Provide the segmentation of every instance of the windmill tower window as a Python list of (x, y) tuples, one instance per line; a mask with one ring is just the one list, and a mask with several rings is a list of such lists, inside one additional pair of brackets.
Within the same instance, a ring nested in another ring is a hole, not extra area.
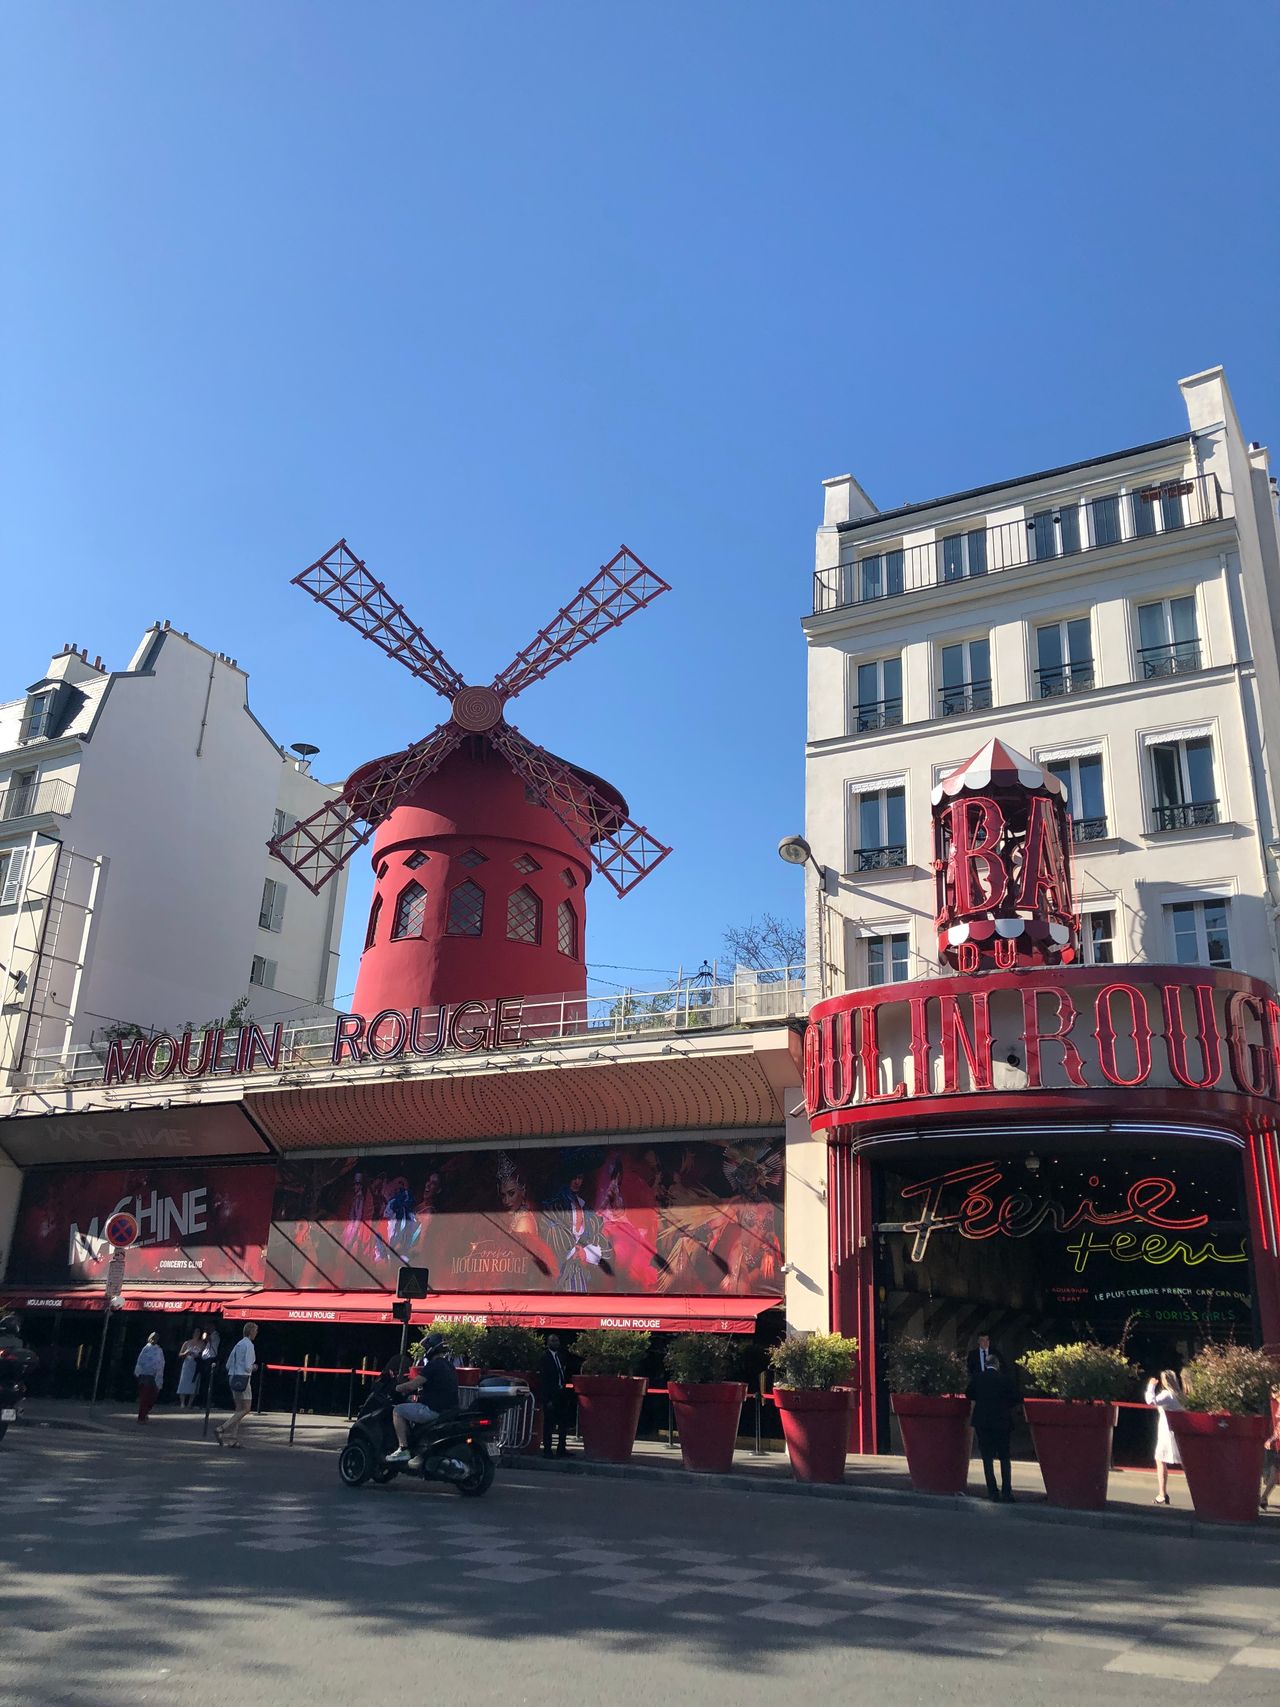
[(564, 868), (561, 874), (562, 880), (566, 886), (571, 889), (576, 888), (577, 885), (575, 876), (573, 872), (570, 868)]
[(473, 869), (487, 862), (487, 857), (474, 848), (469, 850), (461, 856), (458, 863), (468, 869)]
[(515, 868), (524, 876), (541, 869), (540, 864), (527, 853), (524, 853), (513, 861)]
[(412, 881), (404, 889), (397, 900), (392, 932), (392, 940), (421, 937), (426, 913), (427, 890), (416, 881)]
[(370, 909), (364, 946), (366, 950), (374, 945), (381, 910), (383, 903), (381, 895), (375, 895)]
[(478, 937), (482, 934), (485, 896), (482, 889), (472, 881), (468, 880), (453, 889), (450, 896), (446, 931), (446, 935)]
[(557, 946), (561, 954), (576, 958), (577, 950), (577, 921), (571, 904), (567, 901), (562, 901), (557, 907)]
[(536, 945), (541, 941), (541, 903), (537, 895), (525, 885), (511, 893), (508, 902), (507, 929), (508, 940)]
[(416, 850), (408, 856), (404, 863), (408, 869), (415, 870), (422, 866), (427, 860), (428, 856), (420, 850)]

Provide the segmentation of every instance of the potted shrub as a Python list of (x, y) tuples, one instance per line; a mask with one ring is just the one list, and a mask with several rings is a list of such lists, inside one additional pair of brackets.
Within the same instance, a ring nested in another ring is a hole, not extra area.
[(482, 1364), (482, 1348), (488, 1331), (482, 1323), (472, 1321), (440, 1319), (429, 1324), (428, 1333), (441, 1335), (446, 1341), (450, 1358), (456, 1364), (460, 1386), (475, 1386), (479, 1381)]
[(685, 1469), (698, 1472), (725, 1472), (732, 1467), (741, 1410), (746, 1394), (745, 1383), (732, 1379), (738, 1359), (736, 1349), (725, 1336), (707, 1333), (690, 1333), (677, 1336), (666, 1349), (665, 1364)]
[(843, 1481), (850, 1431), (853, 1362), (858, 1342), (835, 1334), (801, 1333), (784, 1340), (771, 1354), (775, 1398), (794, 1475), (798, 1480), (816, 1482)]
[(1027, 1352), (1018, 1362), (1036, 1396), (1026, 1397), (1024, 1405), (1049, 1504), (1072, 1509), (1097, 1510), (1106, 1505), (1113, 1436), (1119, 1401), (1133, 1394), (1140, 1374), (1121, 1349), (1086, 1341)]
[(543, 1351), (542, 1341), (534, 1331), (513, 1320), (498, 1320), (485, 1329), (478, 1354), (487, 1373), (513, 1375), (531, 1384), (535, 1382)]
[(963, 1494), (968, 1480), (970, 1449), (965, 1366), (958, 1354), (918, 1337), (902, 1336), (892, 1344), (886, 1360), (887, 1381), (891, 1391), (891, 1408), (898, 1420), (912, 1485), (919, 1491), (943, 1494)]
[(650, 1333), (627, 1329), (601, 1329), (579, 1332), (571, 1348), (581, 1361), (580, 1373), (574, 1377), (573, 1385), (578, 1398), (579, 1425), (586, 1457), (618, 1464), (630, 1460), (646, 1387), (645, 1377), (640, 1373), (649, 1351)]
[(1207, 1521), (1240, 1523), (1257, 1521), (1264, 1442), (1271, 1430), (1271, 1397), (1280, 1386), (1280, 1364), (1268, 1354), (1237, 1345), (1209, 1345), (1182, 1369), (1185, 1410), (1168, 1412), (1170, 1427), (1177, 1442), (1196, 1516)]

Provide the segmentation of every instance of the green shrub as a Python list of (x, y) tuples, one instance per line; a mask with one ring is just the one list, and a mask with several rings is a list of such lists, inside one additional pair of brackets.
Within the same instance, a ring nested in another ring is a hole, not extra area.
[(543, 1353), (543, 1343), (534, 1331), (516, 1321), (501, 1319), (489, 1325), (477, 1352), (484, 1367), (513, 1373), (536, 1372), (540, 1365)]
[(967, 1383), (965, 1364), (958, 1354), (922, 1338), (902, 1335), (891, 1344), (886, 1360), (886, 1370), (889, 1387), (895, 1393), (931, 1396), (963, 1394)]
[[(450, 1358), (456, 1363), (466, 1366), (478, 1366), (479, 1350), (485, 1339), (487, 1330), (481, 1322), (445, 1320), (430, 1322), (427, 1333), (441, 1335), (445, 1340)], [(420, 1355), (422, 1340), (412, 1348), (415, 1356)]]
[(1239, 1416), (1268, 1415), (1272, 1392), (1280, 1388), (1280, 1364), (1263, 1352), (1231, 1344), (1207, 1345), (1182, 1371), (1184, 1405), (1191, 1411), (1224, 1412)]
[(670, 1378), (681, 1384), (716, 1383), (734, 1380), (739, 1360), (737, 1349), (726, 1336), (707, 1333), (688, 1333), (675, 1338), (667, 1348), (664, 1359), (666, 1371)]
[(581, 1360), (581, 1372), (587, 1375), (619, 1376), (640, 1374), (648, 1354), (651, 1337), (649, 1333), (630, 1329), (597, 1329), (580, 1332), (570, 1348)]
[(772, 1351), (770, 1360), (774, 1373), (775, 1385), (800, 1390), (831, 1390), (851, 1383), (857, 1341), (837, 1334), (799, 1333), (785, 1340)]
[(1093, 1342), (1078, 1342), (1027, 1352), (1018, 1361), (1034, 1394), (1061, 1400), (1115, 1402), (1134, 1396), (1140, 1373), (1119, 1348), (1105, 1347)]

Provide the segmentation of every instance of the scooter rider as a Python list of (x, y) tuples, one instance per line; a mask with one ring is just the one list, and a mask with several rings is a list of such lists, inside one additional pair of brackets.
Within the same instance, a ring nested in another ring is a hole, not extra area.
[(409, 1463), (409, 1429), (414, 1424), (432, 1421), (439, 1413), (458, 1407), (458, 1376), (447, 1354), (447, 1345), (443, 1335), (433, 1334), (424, 1343), (418, 1368), (409, 1380), (398, 1384), (397, 1391), (403, 1394), (415, 1394), (416, 1398), (397, 1404), (393, 1412), (393, 1424), (399, 1448), (385, 1458), (388, 1465)]

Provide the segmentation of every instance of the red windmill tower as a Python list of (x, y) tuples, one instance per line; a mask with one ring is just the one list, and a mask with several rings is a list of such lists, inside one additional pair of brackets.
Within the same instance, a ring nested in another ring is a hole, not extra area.
[(314, 894), (372, 837), (375, 887), (354, 998), (354, 1011), (370, 1018), (381, 1011), (502, 997), (585, 993), (585, 892), (593, 867), (623, 896), (671, 851), (628, 817), (627, 802), (609, 783), (526, 739), (505, 717), (515, 696), (670, 588), (624, 546), (486, 687), (468, 685), (343, 540), (293, 581), (448, 700), (451, 715), (432, 732), (403, 750), (359, 766), (333, 801), (267, 844)]

